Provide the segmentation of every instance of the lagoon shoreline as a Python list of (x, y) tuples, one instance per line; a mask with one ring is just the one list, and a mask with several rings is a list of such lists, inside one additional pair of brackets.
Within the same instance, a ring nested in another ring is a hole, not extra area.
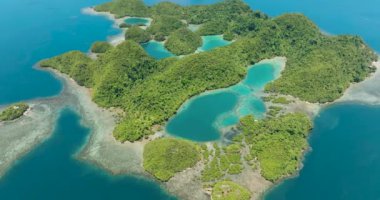
[[(12, 154), (7, 153), (7, 159), (1, 158), (0, 173), (0, 177), (6, 173), (16, 160), (32, 150), (44, 141), (48, 139), (54, 129), (56, 119), (57, 119), (61, 110), (65, 107), (71, 107), (82, 116), (82, 124), (90, 129), (91, 133), (87, 142), (77, 154), (76, 157), (81, 160), (92, 163), (114, 174), (132, 174), (141, 175), (152, 178), (150, 175), (145, 172), (142, 166), (142, 156), (144, 145), (148, 142), (166, 134), (159, 132), (144, 140), (132, 143), (130, 142), (120, 143), (113, 137), (112, 132), (117, 120), (117, 112), (99, 107), (92, 101), (91, 96), (90, 89), (80, 86), (72, 79), (66, 75), (52, 69), (38, 69), (42, 70), (46, 70), (61, 81), (64, 86), (62, 91), (59, 96), (43, 99), (37, 99), (29, 102), (32, 109), (26, 115), (15, 121), (0, 124), (0, 138), (4, 138), (5, 130), (10, 130), (4, 127), (9, 127), (13, 130), (14, 127), (20, 127), (20, 132), (24, 137), (13, 139), (13, 142), (21, 143), (17, 146), (12, 146), (12, 150), (0, 144), (0, 153), (5, 149)], [(205, 194), (203, 187), (197, 187), (200, 171), (192, 168), (176, 174), (173, 179), (166, 183), (162, 183), (168, 190), (183, 199), (191, 199), (191, 195), (196, 192), (203, 199)], [(380, 98), (376, 101), (367, 102), (362, 100), (362, 93), (354, 93), (350, 91), (359, 88), (364, 88), (370, 84), (372, 88), (376, 86), (371, 85), (374, 81), (379, 80), (380, 72), (378, 69), (375, 73), (362, 82), (354, 84), (348, 89), (340, 99), (332, 103), (320, 105), (303, 102), (297, 102), (293, 105), (302, 111), (306, 107), (310, 107), (313, 112), (311, 116), (316, 116), (320, 110), (329, 105), (337, 103), (350, 102), (354, 99), (369, 104), (376, 104), (380, 103)], [(37, 127), (35, 131), (31, 135), (26, 126), (33, 124), (33, 119), (40, 120), (39, 114), (52, 122), (46, 127)], [(258, 194), (252, 199), (260, 199), (268, 191), (276, 185), (286, 179), (285, 178), (276, 183), (265, 184), (257, 187), (262, 188)], [(243, 185), (249, 185), (253, 183), (245, 179), (234, 178)], [(48, 113), (44, 114), (36, 110), (40, 106), (50, 109)], [(373, 66), (380, 67), (380, 62), (375, 62)], [(259, 174), (249, 170), (256, 178)], [(188, 176), (193, 177), (188, 181), (183, 178)], [(177, 187), (183, 182), (182, 187)], [(310, 149), (304, 152), (307, 154)], [(32, 120), (28, 123), (24, 121)], [(302, 168), (302, 162), (299, 167)], [(242, 176), (242, 178), (250, 176)], [(198, 189), (197, 192), (193, 189)], [(350, 98), (345, 97), (349, 95)]]
[[(20, 137), (11, 139), (11, 144), (20, 143), (17, 145), (9, 147), (0, 143), (0, 152), (11, 152), (0, 158), (0, 178), (15, 162), (15, 161), (33, 149), (37, 145), (48, 139), (54, 129), (55, 123), (60, 111), (65, 107), (72, 107), (81, 115), (83, 125), (91, 129), (91, 133), (88, 140), (77, 154), (77, 158), (97, 165), (114, 174), (137, 174), (152, 177), (142, 169), (142, 157), (144, 145), (148, 142), (158, 137), (162, 137), (165, 133), (158, 133), (144, 140), (132, 143), (128, 142), (120, 143), (113, 137), (112, 133), (117, 121), (117, 113), (109, 109), (105, 109), (98, 106), (92, 101), (90, 90), (87, 88), (79, 86), (75, 81), (66, 75), (51, 69), (42, 69), (48, 71), (60, 80), (65, 87), (59, 96), (45, 99), (39, 99), (28, 102), (32, 105), (32, 109), (23, 118), (7, 123), (0, 124), (0, 138), (5, 138), (8, 130), (15, 130), (14, 127), (19, 127)], [(361, 82), (353, 84), (345, 91), (342, 97), (333, 102), (322, 105), (299, 101), (297, 101), (287, 107), (287, 112), (306, 111), (312, 118), (318, 114), (322, 108), (336, 103), (349, 102), (362, 102), (368, 104), (380, 104), (380, 94), (371, 95), (376, 87), (380, 85), (380, 61), (373, 64), (378, 68), (375, 73)], [(192, 187), (198, 185), (197, 178), (200, 171), (192, 168), (179, 173), (168, 182), (164, 184), (169, 191), (184, 199), (191, 199), (191, 195), (204, 191), (202, 187)], [(37, 122), (45, 119), (50, 121), (45, 126), (37, 127), (40, 131), (35, 131), (31, 135), (27, 127), (33, 125)], [(90, 14), (103, 15), (114, 21), (123, 19), (124, 18), (116, 19), (111, 13), (102, 13), (96, 12), (93, 8), (83, 13)], [(279, 183), (269, 184), (262, 188), (261, 194), (255, 195), (251, 199), (259, 199), (262, 194)], [(110, 40), (111, 44), (116, 45), (124, 40), (124, 32), (122, 34)], [(242, 176), (241, 179), (237, 178), (237, 182), (244, 182), (242, 178), (246, 178), (249, 176)], [(39, 113), (39, 107), (48, 109)], [(189, 175), (193, 177), (190, 182), (186, 182)], [(249, 180), (245, 180), (249, 182), (241, 184), (246, 185), (252, 184)], [(180, 188), (175, 187), (184, 182)], [(300, 163), (300, 170), (302, 167), (302, 163)], [(204, 198), (208, 196), (199, 195)]]

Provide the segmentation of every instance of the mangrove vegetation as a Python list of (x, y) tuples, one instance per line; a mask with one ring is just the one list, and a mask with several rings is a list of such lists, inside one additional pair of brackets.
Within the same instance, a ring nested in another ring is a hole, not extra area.
[(3, 121), (9, 121), (14, 120), (19, 118), (29, 109), (29, 105), (25, 103), (16, 103), (18, 104), (14, 104), (7, 107), (0, 113), (0, 122)]
[(248, 200), (252, 197), (251, 196), (250, 192), (245, 188), (231, 181), (223, 181), (216, 183), (214, 187), (213, 186), (212, 196), (212, 200)]
[[(92, 89), (92, 98), (98, 105), (106, 108), (117, 107), (123, 109), (125, 113), (118, 123), (113, 133), (117, 140), (134, 142), (150, 135), (175, 114), (183, 103), (190, 98), (203, 92), (231, 86), (242, 80), (246, 74), (247, 67), (262, 60), (280, 56), (287, 57), (286, 66), (278, 79), (266, 85), (265, 92), (271, 94), (264, 99), (271, 104), (265, 118), (257, 121), (252, 115), (243, 117), (236, 129), (237, 133), (227, 144), (197, 144), (184, 140), (169, 138), (156, 139), (145, 145), (143, 156), (143, 166), (146, 171), (161, 181), (167, 181), (177, 173), (194, 166), (200, 161), (203, 167), (200, 172), (200, 179), (206, 188), (212, 189), (211, 195), (213, 200), (250, 199), (251, 193), (246, 188), (231, 181), (230, 177), (236, 177), (248, 170), (258, 170), (265, 179), (274, 182), (293, 174), (298, 170), (305, 151), (308, 147), (307, 137), (312, 127), (311, 119), (303, 113), (286, 113), (283, 109), (294, 97), (304, 101), (320, 103), (330, 102), (340, 97), (350, 84), (361, 81), (375, 70), (370, 64), (377, 59), (376, 55), (358, 36), (329, 36), (322, 34), (317, 26), (306, 17), (300, 14), (286, 14), (272, 18), (261, 12), (252, 10), (241, 0), (226, 0), (212, 5), (182, 6), (168, 2), (162, 2), (150, 7), (145, 5), (142, 0), (115, 0), (95, 7), (96, 11), (109, 12), (116, 16), (151, 17), (151, 23), (145, 30), (137, 26), (122, 25), (126, 28), (125, 41), (115, 47), (103, 42), (94, 43), (90, 51), (99, 54), (95, 60), (80, 51), (71, 51), (40, 62), (40, 66), (52, 68), (70, 76), (79, 84)], [(165, 47), (176, 55), (188, 55), (157, 60), (148, 55), (140, 44), (152, 39), (165, 42)], [(194, 53), (202, 43), (201, 37), (207, 35), (223, 35), (224, 39), (234, 41), (230, 45), (203, 52)], [(0, 116), (13, 116), (12, 112), (21, 111), (12, 106), (10, 111), (4, 111)], [(199, 25), (199, 29), (193, 32), (188, 29), (189, 25)]]
[(253, 116), (247, 116), (241, 119), (239, 128), (240, 128), (243, 134), (241, 138), (242, 141), (249, 150), (249, 152), (244, 159), (253, 167), (260, 167), (262, 176), (268, 180), (272, 181), (276, 181), (282, 178), (295, 173), (299, 167), (304, 152), (308, 147), (307, 140), (308, 134), (312, 127), (310, 119), (305, 114), (295, 113), (293, 114), (288, 114), (274, 118), (269, 118), (262, 120), (255, 120)]
[[(204, 91), (226, 87), (238, 83), (245, 75), (247, 67), (261, 60), (284, 55), (287, 59), (286, 68), (282, 72), (281, 77), (267, 85), (265, 91), (277, 94), (290, 95), (305, 101), (322, 103), (332, 101), (340, 97), (351, 83), (361, 81), (375, 70), (370, 63), (378, 58), (371, 49), (358, 36), (329, 36), (322, 34), (316, 25), (301, 14), (287, 14), (272, 18), (260, 12), (253, 11), (242, 0), (226, 0), (212, 5), (192, 6), (182, 7), (172, 3), (160, 3), (150, 7), (145, 6), (139, 12), (144, 11), (144, 17), (150, 16), (153, 21), (146, 31), (152, 39), (156, 36), (163, 41), (168, 35), (166, 46), (178, 54), (191, 53), (195, 47), (199, 45), (199, 35), (208, 34), (222, 34), (229, 39), (235, 39), (232, 44), (209, 51), (189, 55), (182, 58), (169, 58), (157, 61), (147, 55), (137, 43), (146, 41), (148, 37), (144, 34), (137, 35), (134, 43), (127, 33), (127, 39), (131, 39), (107, 51), (94, 60), (87, 58), (85, 54), (75, 51), (41, 62), (41, 66), (54, 68), (69, 75), (80, 84), (94, 89), (93, 100), (103, 107), (119, 106), (126, 111), (125, 119), (121, 120), (114, 132), (115, 137), (121, 141), (135, 141), (152, 133), (152, 126), (164, 124), (187, 99)], [(137, 16), (143, 15), (131, 13), (130, 9), (141, 6), (142, 0), (117, 0), (102, 5), (103, 10), (122, 16), (126, 15)], [(194, 35), (184, 29), (189, 24), (198, 24), (202, 27)], [(181, 33), (185, 33), (196, 39), (191, 41), (183, 40)]]
[(144, 148), (143, 159), (144, 157), (143, 165), (144, 169), (150, 173), (158, 179), (162, 181), (166, 181), (173, 177), (175, 173), (180, 172), (188, 168), (192, 167), (199, 161), (201, 157), (198, 146), (188, 141), (178, 139), (168, 138), (161, 138), (148, 143)]

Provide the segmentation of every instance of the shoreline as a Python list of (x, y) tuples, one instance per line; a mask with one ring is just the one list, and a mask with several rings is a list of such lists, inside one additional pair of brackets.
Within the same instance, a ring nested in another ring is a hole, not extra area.
[[(70, 77), (55, 70), (37, 68), (41, 70), (47, 71), (62, 82), (63, 89), (57, 96), (27, 101), (32, 108), (21, 118), (10, 122), (0, 123), (0, 178), (14, 165), (16, 160), (21, 158), (45, 141), (52, 135), (61, 111), (64, 107), (70, 107), (81, 116), (81, 125), (90, 128), (90, 133), (87, 140), (82, 144), (80, 149), (74, 154), (75, 158), (88, 164), (97, 166), (112, 174), (134, 174), (151, 179), (167, 191), (184, 199), (210, 199), (200, 180), (200, 173), (204, 166), (201, 161), (194, 167), (180, 172), (167, 182), (160, 182), (155, 179), (142, 168), (144, 145), (157, 138), (169, 135), (162, 132), (149, 136), (149, 138), (134, 142), (120, 142), (115, 139), (112, 134), (117, 122), (117, 110), (102, 108), (92, 101), (90, 89), (80, 86)], [(377, 68), (376, 72), (367, 77), (359, 83), (353, 83), (347, 88), (339, 99), (325, 104), (311, 103), (303, 101), (288, 95), (283, 95), (295, 101), (288, 105), (284, 105), (285, 112), (306, 112), (312, 119), (325, 108), (333, 104), (351, 102), (375, 105), (380, 103), (380, 92), (376, 92), (380, 81), (380, 60), (373, 64)], [(296, 173), (282, 178), (275, 182), (266, 181), (261, 175), (259, 171), (246, 166), (241, 174), (231, 177), (234, 181), (248, 188), (252, 194), (252, 199), (264, 199), (265, 195), (284, 181), (293, 177), (297, 177), (304, 164), (306, 154), (310, 153), (311, 145), (303, 152), (303, 156)], [(123, 42), (126, 29), (118, 26), (130, 17), (117, 18), (109, 12), (97, 12), (92, 6), (81, 10), (82, 14), (100, 16), (105, 17), (113, 22), (113, 28), (120, 29), (121, 33), (107, 38), (108, 42), (115, 46)], [(276, 57), (271, 59), (264, 59), (259, 62), (273, 62), (276, 58), (285, 59), (278, 74), (278, 79), (286, 65), (286, 57)], [(232, 85), (217, 90), (205, 91), (187, 99), (182, 105), (193, 98), (209, 92), (221, 92)], [(146, 18), (151, 20), (145, 28), (150, 25), (152, 19)], [(259, 96), (266, 95), (262, 91)]]
[(113, 23), (112, 27), (121, 31), (121, 33), (119, 34), (107, 37), (107, 43), (108, 41), (111, 45), (116, 46), (121, 43), (125, 40), (124, 37), (126, 30), (119, 27), (124, 21), (126, 18), (127, 17), (117, 19), (114, 15), (108, 12), (99, 12), (95, 11), (94, 7), (87, 7), (82, 9), (81, 8), (81, 13), (85, 15), (96, 16), (100, 16), (104, 17), (109, 20), (113, 22)]
[[(77, 159), (96, 165), (113, 174), (132, 174), (141, 175), (145, 177), (152, 178), (152, 176), (145, 172), (142, 166), (142, 157), (144, 145), (148, 142), (164, 135), (162, 132), (157, 133), (144, 140), (132, 143), (128, 142), (122, 143), (118, 142), (112, 135), (112, 131), (116, 124), (116, 112), (109, 109), (101, 108), (94, 103), (91, 98), (90, 89), (80, 86), (72, 79), (66, 75), (52, 69), (39, 69), (47, 71), (60, 80), (63, 85), (63, 89), (59, 95), (50, 98), (38, 99), (27, 102), (31, 105), (31, 109), (26, 115), (19, 119), (8, 123), (4, 123), (0, 124), (0, 138), (4, 137), (4, 127), (8, 126), (14, 131), (14, 126), (20, 126), (20, 130), (21, 134), (30, 134), (25, 126), (35, 124), (33, 119), (37, 120), (42, 119), (37, 117), (33, 118), (34, 115), (38, 116), (40, 113), (36, 112), (39, 105), (45, 106), (50, 109), (48, 113), (42, 116), (49, 120), (48, 127), (44, 128), (36, 128), (37, 132), (28, 138), (21, 138), (15, 141), (21, 145), (11, 150), (0, 142), (0, 152), (10, 151), (12, 154), (4, 154), (9, 158), (5, 161), (0, 155), (0, 178), (14, 163), (14, 161), (31, 151), (36, 146), (49, 138), (53, 131), (60, 112), (64, 107), (71, 107), (82, 116), (81, 123), (85, 126), (90, 128), (91, 132), (87, 141), (75, 155)], [(188, 169), (175, 175), (172, 179), (164, 183), (159, 182), (167, 191), (184, 199), (189, 199), (196, 193), (200, 199), (206, 199), (207, 195), (199, 182), (200, 168), (198, 163), (196, 167)], [(289, 177), (284, 178), (278, 182), (261, 185), (253, 184), (252, 177), (260, 178), (261, 176), (257, 171), (246, 169), (241, 175), (234, 178), (234, 180), (247, 187), (256, 185), (260, 192), (253, 193), (253, 199), (261, 199), (266, 193)], [(380, 85), (380, 72), (378, 69), (374, 74), (362, 82), (354, 84), (343, 94), (352, 97), (360, 98), (361, 96), (349, 94), (350, 88), (362, 88), (362, 85), (372, 84), (373, 80), (378, 80)], [(317, 106), (316, 115), (322, 108), (336, 103), (345, 102), (343, 97), (334, 102)], [(375, 62), (376, 67), (380, 69), (380, 62)], [(24, 123), (25, 119), (32, 119), (29, 123)], [(304, 102), (305, 105), (317, 105), (310, 103)], [(311, 150), (309, 149), (305, 151), (305, 155)], [(302, 169), (303, 161), (298, 169)], [(302, 106), (297, 109), (304, 110)], [(251, 192), (256, 189), (249, 188)], [(298, 176), (295, 174), (290, 177)], [(285, 67), (284, 63), (281, 67)], [(191, 177), (189, 181), (187, 177)]]
[(350, 86), (339, 99), (336, 100), (332, 103), (350, 103), (348, 102), (356, 103), (360, 103), (372, 105), (376, 105), (380, 104), (380, 92), (378, 89), (380, 86), (380, 56), (378, 61), (372, 63), (372, 66), (377, 70), (364, 80), (358, 83), (351, 84)]
[(25, 101), (30, 107), (28, 111), (21, 117), (12, 121), (0, 123), (0, 178), (2, 178), (10, 169), (13, 165), (17, 164), (16, 161), (34, 149), (45, 141), (50, 138), (55, 128), (56, 123), (62, 109), (69, 106), (71, 104), (72, 100), (66, 88), (64, 81), (59, 77), (54, 74), (51, 74), (63, 84), (63, 88), (58, 95), (45, 98), (41, 98)]
[(65, 86), (75, 100), (71, 105), (80, 115), (82, 119), (81, 120), (82, 125), (90, 128), (91, 130), (88, 140), (77, 153), (76, 157), (81, 160), (93, 163), (110, 172), (113, 174), (119, 174), (124, 173), (137, 174), (144, 173), (141, 165), (142, 159), (142, 153), (143, 147), (147, 141), (143, 141), (134, 143), (120, 143), (113, 137), (112, 133), (116, 123), (116, 112), (114, 112), (109, 109), (105, 109), (98, 106), (92, 101), (89, 89), (78, 85), (75, 81), (66, 75), (51, 69), (46, 69), (65, 82)]
[[(74, 107), (81, 116), (83, 125), (90, 128), (91, 132), (87, 141), (77, 153), (75, 158), (93, 164), (115, 175), (120, 174), (142, 175), (142, 176), (155, 179), (143, 169), (142, 165), (143, 157), (143, 151), (144, 145), (150, 141), (160, 137), (167, 136), (165, 132), (159, 132), (146, 139), (132, 143), (130, 142), (120, 143), (113, 137), (112, 132), (116, 124), (116, 120), (115, 113), (108, 109), (101, 108), (91, 100), (90, 89), (80, 86), (72, 79), (66, 75), (52, 69), (46, 69), (58, 77), (64, 82), (65, 90), (70, 91), (70, 94), (76, 98)], [(164, 186), (163, 188), (170, 193), (184, 200), (192, 200), (195, 194), (201, 200), (210, 199), (202, 185), (200, 178), (204, 163), (200, 162), (194, 167), (178, 173), (171, 179), (167, 182), (158, 182), (158, 184)], [(260, 195), (273, 185), (271, 182), (264, 180), (257, 170), (245, 169), (242, 174), (232, 177), (236, 181), (245, 186), (251, 191), (254, 199), (259, 199)], [(259, 180), (252, 184), (251, 180)], [(274, 61), (269, 59), (262, 62)]]
[[(125, 22), (125, 20), (129, 18), (133, 18), (133, 16), (127, 16), (120, 18), (115, 17), (115, 15), (110, 13), (111, 12), (99, 12), (94, 9), (94, 7), (88, 7), (81, 9), (81, 13), (85, 15), (96, 16), (101, 16), (113, 22), (113, 28), (121, 30), (121, 33), (116, 35), (110, 36), (106, 39), (111, 45), (116, 46), (124, 41), (125, 41), (125, 33), (127, 29), (128, 28), (120, 28), (120, 25)], [(148, 20), (148, 24), (144, 26), (140, 26), (140, 28), (144, 29), (144, 30), (151, 25), (152, 19), (150, 18), (142, 18)]]
[[(54, 110), (49, 103), (40, 102), (36, 101), (27, 102), (30, 106), (30, 111), (23, 116), (18, 119), (9, 122), (5, 122), (0, 124), (0, 178), (2, 178), (11, 167), (16, 164), (15, 161), (26, 154), (34, 149), (38, 145), (42, 143), (51, 136), (54, 129), (55, 123), (59, 113)], [(47, 123), (38, 123), (42, 121)]]
[[(310, 118), (313, 119), (322, 111), (330, 106), (338, 104), (352, 103), (365, 105), (376, 106), (380, 106), (380, 92), (374, 92), (377, 94), (372, 94), (373, 91), (380, 87), (380, 55), (378, 60), (372, 63), (372, 67), (376, 67), (376, 71), (367, 77), (362, 81), (357, 83), (353, 83), (346, 89), (341, 97), (332, 102), (322, 104), (318, 103), (313, 103), (302, 101), (297, 98), (293, 97), (289, 95), (285, 95), (295, 101), (293, 104), (299, 109), (309, 115)], [(303, 168), (306, 157), (306, 155), (313, 151), (309, 143), (308, 148), (303, 152), (303, 156), (296, 173), (289, 176), (284, 177), (277, 181), (273, 183), (260, 195), (255, 200), (264, 200), (265, 196), (281, 184), (288, 179), (298, 177), (300, 172)], [(295, 110), (289, 111), (289, 106), (285, 104), (286, 112), (295, 112)], [(305, 107), (311, 108), (306, 110)], [(307, 139), (309, 141), (310, 134)]]

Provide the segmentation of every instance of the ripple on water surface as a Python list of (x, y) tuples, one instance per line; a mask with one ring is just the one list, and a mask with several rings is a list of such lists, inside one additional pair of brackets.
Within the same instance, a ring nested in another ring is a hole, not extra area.
[(241, 117), (252, 114), (258, 118), (262, 118), (266, 111), (264, 102), (260, 99), (260, 92), (267, 83), (278, 77), (281, 66), (281, 62), (276, 59), (265, 61), (252, 66), (249, 69), (246, 78), (236, 85), (226, 88), (214, 91), (205, 92), (189, 100), (180, 108), (178, 113), (169, 121), (166, 128), (167, 132), (175, 136), (197, 141), (211, 141), (219, 139), (223, 128), (237, 124)]

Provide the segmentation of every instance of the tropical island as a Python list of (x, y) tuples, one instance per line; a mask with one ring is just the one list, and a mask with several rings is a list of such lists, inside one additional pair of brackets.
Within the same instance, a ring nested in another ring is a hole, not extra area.
[[(108, 12), (119, 18), (128, 16), (149, 18), (153, 20), (146, 29), (136, 26), (125, 26), (125, 41), (115, 47), (101, 41), (95, 43), (90, 50), (98, 56), (94, 59), (80, 51), (72, 51), (40, 62), (41, 67), (52, 68), (70, 76), (78, 84), (92, 90), (92, 101), (104, 108), (119, 108), (122, 112), (112, 135), (120, 142), (138, 142), (143, 141), (163, 129), (166, 123), (178, 110), (183, 103), (190, 98), (203, 92), (228, 87), (241, 81), (247, 73), (247, 67), (263, 60), (281, 56), (287, 59), (286, 66), (279, 78), (266, 85), (264, 92), (269, 111), (264, 119), (257, 119), (251, 115), (241, 118), (239, 124), (231, 128), (236, 132), (228, 143), (218, 142), (198, 143), (165, 135), (152, 139), (145, 145), (142, 162), (145, 171), (162, 182), (168, 182), (179, 173), (194, 170), (194, 176), (201, 185), (203, 192), (215, 199), (258, 199), (266, 188), (257, 188), (242, 180), (253, 173), (258, 173), (266, 184), (275, 183), (294, 174), (299, 170), (303, 156), (308, 147), (308, 134), (312, 127), (310, 116), (302, 112), (293, 112), (285, 111), (288, 104), (294, 101), (301, 101), (319, 104), (332, 102), (342, 96), (345, 90), (352, 84), (363, 80), (376, 70), (371, 64), (378, 59), (376, 55), (358, 36), (328, 36), (321, 33), (317, 26), (301, 14), (287, 14), (272, 18), (261, 12), (253, 10), (241, 0), (228, 0), (212, 5), (182, 7), (173, 3), (163, 2), (150, 7), (145, 5), (142, 0), (117, 0), (94, 7), (97, 12)], [(167, 49), (180, 56), (157, 60), (148, 55), (140, 45), (151, 40), (163, 41)], [(233, 41), (230, 45), (203, 52), (195, 52), (202, 42), (201, 37), (208, 35), (222, 35), (226, 40)], [(199, 29), (193, 31), (189, 30), (189, 25), (199, 25)]]
[(4, 109), (0, 114), (0, 122), (3, 121), (9, 121), (17, 119), (24, 115), (25, 112), (29, 109), (29, 105), (25, 103), (16, 103), (18, 104), (11, 105)]

